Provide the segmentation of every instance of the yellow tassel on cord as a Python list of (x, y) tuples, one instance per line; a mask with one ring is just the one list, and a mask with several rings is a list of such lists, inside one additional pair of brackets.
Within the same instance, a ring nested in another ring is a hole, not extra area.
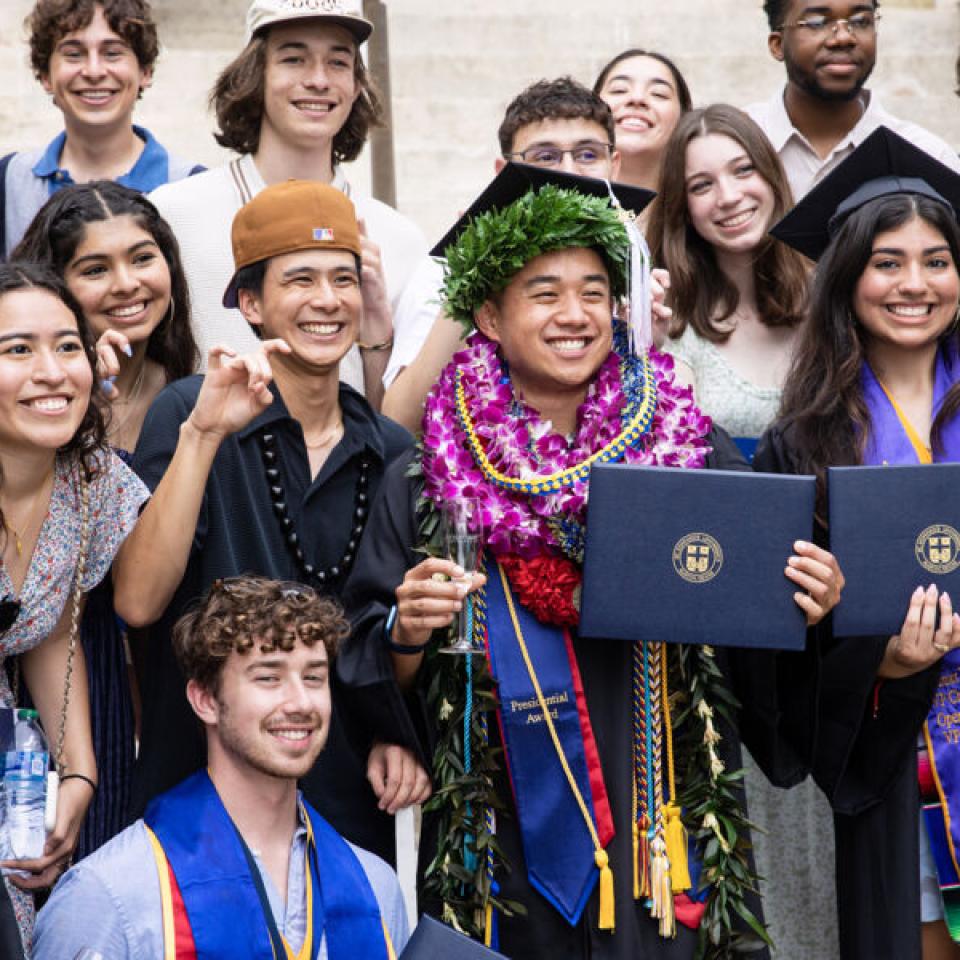
[(670, 864), (672, 891), (676, 893), (682, 892), (692, 887), (692, 881), (689, 873), (688, 858), (687, 832), (682, 822), (679, 806), (673, 804), (666, 804), (663, 809), (665, 821), (664, 834), (667, 855)]
[(613, 932), (615, 924), (615, 905), (613, 876), (607, 853), (602, 849), (598, 849), (595, 853), (595, 862), (600, 871), (599, 889), (599, 929)]
[(640, 876), (640, 864), (639, 825), (636, 819), (633, 823), (633, 831), (632, 835), (633, 845), (633, 896), (635, 900), (641, 899)]
[(487, 948), (492, 946), (493, 923), (493, 912), (494, 908), (492, 903), (488, 901), (485, 908), (484, 939), (484, 944)]

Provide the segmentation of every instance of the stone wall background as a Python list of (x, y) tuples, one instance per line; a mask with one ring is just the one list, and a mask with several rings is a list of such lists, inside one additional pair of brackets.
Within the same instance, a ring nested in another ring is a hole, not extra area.
[[(439, 237), (490, 176), (497, 147), (496, 132), (505, 105), (523, 86), (538, 79), (569, 73), (589, 85), (602, 63), (625, 46), (640, 46), (663, 51), (675, 59), (687, 77), (698, 105), (722, 99), (741, 106), (769, 96), (783, 81), (782, 67), (766, 51), (767, 27), (760, 0), (439, 0), (388, 0), (399, 208), (419, 222), (430, 237)], [(219, 163), (224, 152), (215, 144), (205, 98), (217, 73), (241, 47), (247, 0), (153, 0), (164, 47), (153, 84), (138, 108), (137, 119), (180, 156), (208, 164)], [(960, 148), (960, 100), (955, 93), (955, 66), (960, 38), (960, 6), (956, 0), (882, 0), (878, 67), (870, 84), (890, 111), (915, 120)], [(22, 23), (33, 0), (0, 0), (0, 150), (5, 152), (46, 143), (60, 128), (59, 115), (29, 71)], [(349, 176), (361, 185), (370, 180), (363, 157)]]

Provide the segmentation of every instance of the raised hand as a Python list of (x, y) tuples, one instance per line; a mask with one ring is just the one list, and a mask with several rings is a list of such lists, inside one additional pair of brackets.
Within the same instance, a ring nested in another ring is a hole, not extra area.
[(241, 429), (268, 407), (273, 399), (269, 387), (273, 377), (269, 356), (277, 353), (290, 354), (290, 347), (283, 339), (266, 340), (253, 352), (240, 355), (228, 347), (217, 346), (210, 349), (207, 372), (195, 405), (187, 421), (200, 433), (221, 439)]
[(128, 357), (132, 357), (132, 347), (127, 336), (119, 331), (108, 328), (98, 339), (96, 344), (97, 364), (96, 374), (104, 394), (111, 401), (115, 400), (119, 395), (114, 383), (115, 378), (120, 374), (119, 352), (123, 353)]
[(368, 235), (365, 221), (359, 220), (361, 248), (361, 288), (363, 299), (363, 317), (358, 338), (361, 342), (372, 345), (382, 343), (390, 339), (393, 333), (392, 312), (382, 261), (380, 247)]

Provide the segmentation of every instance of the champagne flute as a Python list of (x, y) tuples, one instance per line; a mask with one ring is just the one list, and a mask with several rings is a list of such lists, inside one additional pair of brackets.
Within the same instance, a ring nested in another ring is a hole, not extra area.
[[(462, 584), (468, 591), (473, 581), (473, 574), (477, 571), (482, 550), (482, 529), (480, 500), (472, 498), (459, 497), (445, 504), (443, 515), (443, 525), (445, 556), (464, 570), (464, 576), (453, 581)], [(471, 597), (466, 592), (463, 597), (461, 610), (457, 617), (456, 639), (454, 643), (441, 649), (440, 652), (458, 655), (470, 655), (482, 652), (473, 642), (472, 634)]]

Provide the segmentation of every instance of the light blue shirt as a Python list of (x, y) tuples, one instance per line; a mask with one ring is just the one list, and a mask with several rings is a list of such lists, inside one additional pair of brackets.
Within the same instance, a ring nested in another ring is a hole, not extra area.
[[(164, 956), (160, 887), (154, 854), (142, 819), (68, 871), (57, 884), (49, 900), (38, 916), (33, 948), (33, 960), (71, 960), (85, 947), (96, 951), (109, 960), (158, 960)], [(286, 904), (265, 870), (256, 851), (252, 851), (279, 931), (296, 952), (306, 935), (305, 858), (307, 830), (301, 822), (293, 838), (288, 872)], [(397, 953), (401, 952), (409, 936), (406, 914), (396, 874), (383, 860), (368, 852), (351, 845), (370, 883)], [(326, 943), (321, 944), (320, 960), (327, 960)]]

